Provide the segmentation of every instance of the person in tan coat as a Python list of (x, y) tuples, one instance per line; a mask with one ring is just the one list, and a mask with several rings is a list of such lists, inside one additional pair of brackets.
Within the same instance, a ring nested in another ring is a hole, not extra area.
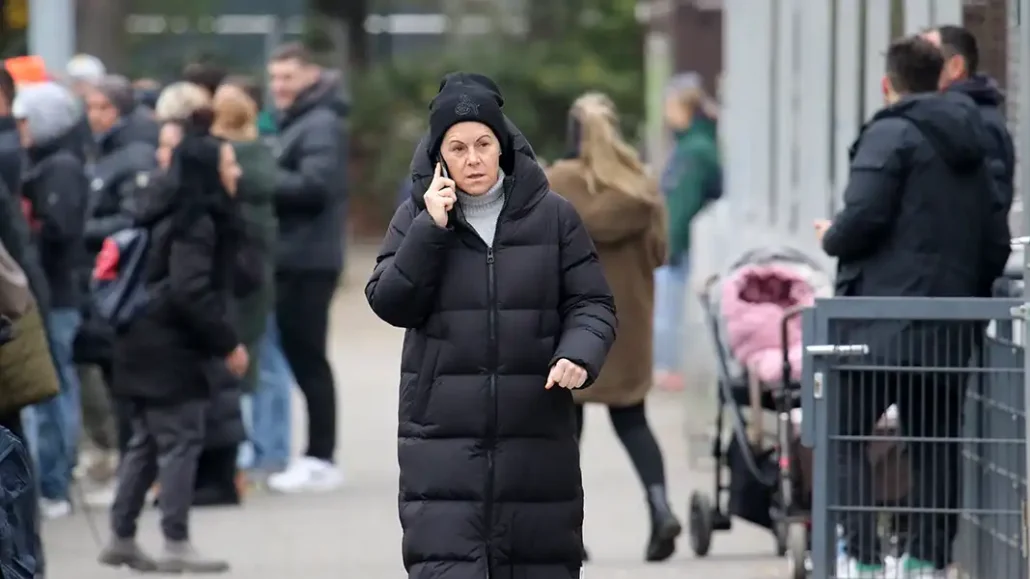
[(579, 213), (594, 243), (615, 298), (620, 330), (601, 373), (591, 388), (575, 392), (580, 433), (583, 425), (583, 403), (607, 404), (613, 426), (627, 451), (644, 486), (651, 519), (651, 535), (647, 545), (645, 560), (662, 561), (674, 554), (676, 538), (683, 529), (668, 504), (662, 454), (646, 418), (645, 400), (652, 383), (652, 334), (654, 299), (654, 270), (666, 260), (666, 220), (664, 206), (656, 181), (648, 175), (637, 153), (625, 143), (618, 129), (617, 112), (609, 98), (599, 93), (588, 93), (574, 102), (569, 115), (569, 154), (552, 165), (546, 172), (552, 189), (570, 201)]

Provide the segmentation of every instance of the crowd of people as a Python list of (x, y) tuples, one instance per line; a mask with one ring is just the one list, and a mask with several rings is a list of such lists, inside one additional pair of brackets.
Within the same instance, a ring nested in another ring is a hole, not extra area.
[[(25, 577), (44, 577), (45, 559), (38, 523), (71, 514), (73, 481), (83, 478), (84, 502), (110, 506), (110, 538), (99, 557), (102, 564), (165, 572), (222, 572), (227, 562), (201, 554), (190, 541), (188, 513), (192, 506), (240, 504), (245, 483), (263, 484), (281, 493), (331, 490), (343, 484), (343, 472), (334, 462), (336, 442), (335, 386), (325, 350), (329, 308), (343, 266), (346, 183), (343, 120), (347, 112), (338, 74), (317, 65), (303, 46), (290, 44), (278, 48), (268, 64), (268, 85), (228, 73), (213, 62), (192, 63), (168, 86), (109, 73), (97, 58), (79, 54), (61, 71), (48, 71), (36, 56), (8, 59), (0, 71), (0, 241), (4, 275), (0, 423), (22, 462), (4, 460), (4, 468), (26, 468), (25, 473), (5, 472), (34, 482), (20, 491), (20, 512), (4, 510), (18, 535), (14, 552), (2, 562), (26, 570)], [(301, 457), (291, 457), (290, 398), (294, 383), (304, 393), (309, 411), (308, 449)], [(157, 502), (165, 544), (155, 554), (136, 543), (136, 522), (146, 502)]]
[[(240, 503), (240, 472), (280, 492), (325, 491), (343, 484), (336, 453), (336, 392), (325, 350), (329, 306), (342, 268), (345, 184), (339, 76), (314, 64), (303, 46), (278, 48), (268, 64), (268, 108), (260, 84), (207, 63), (193, 63), (168, 87), (109, 74), (95, 57), (78, 56), (57, 76), (17, 59), (0, 71), (0, 421), (0, 444), (18, 451), (0, 465), (33, 473), (18, 506), (3, 509), (16, 530), (14, 559), (40, 578), (45, 564), (37, 522), (72, 512), (70, 490), (83, 440), (118, 454), (103, 564), (157, 572), (224, 572), (229, 562), (203, 554), (190, 542), (188, 511), (195, 505)], [(584, 403), (603, 403), (639, 477), (651, 528), (643, 558), (657, 562), (671, 558), (683, 527), (668, 499), (663, 456), (647, 420), (645, 401), (652, 386), (683, 388), (683, 333), (692, 221), (723, 193), (714, 103), (697, 74), (677, 75), (669, 85), (664, 116), (676, 139), (658, 179), (620, 135), (617, 109), (606, 95), (588, 92), (570, 106), (565, 157), (546, 167), (505, 110), (501, 88), (483, 74), (453, 73), (444, 78), (430, 106), (427, 131), (414, 150), (410, 175), (364, 292), (371, 308), (384, 322), (406, 329), (400, 368), (398, 447), (403, 562), (411, 577), (578, 578), (588, 555), (582, 532), (584, 500), (579, 455)], [(963, 28), (943, 27), (894, 42), (886, 54), (885, 106), (862, 130), (853, 151), (842, 212), (815, 227), (825, 252), (838, 259), (837, 293), (846, 296), (986, 296), (1009, 255), (1007, 213), (1012, 201), (1013, 146), (1000, 115), (1001, 94), (977, 70), (976, 41)], [(935, 576), (950, 563), (956, 497), (940, 466), (913, 462), (917, 496), (946, 515), (915, 515), (902, 576)], [(872, 426), (885, 399), (904, 406), (961, 408), (962, 380), (953, 380), (916, 402), (890, 379), (856, 373), (850, 382), (881, 384), (883, 392), (847, 387), (839, 421), (857, 434)], [(863, 511), (842, 520), (844, 545), (837, 577), (879, 577), (884, 572), (872, 515)], [(308, 451), (290, 459), (290, 390), (294, 381), (307, 400)], [(860, 503), (869, 487), (863, 454), (849, 446), (840, 458), (841, 485)], [(137, 520), (146, 502), (157, 500), (165, 543), (156, 554), (135, 541)], [(957, 415), (925, 425), (933, 456), (954, 458)], [(896, 343), (909, 329), (874, 325), (862, 328), (869, 344)], [(958, 366), (971, 356), (963, 350), (944, 353)]]

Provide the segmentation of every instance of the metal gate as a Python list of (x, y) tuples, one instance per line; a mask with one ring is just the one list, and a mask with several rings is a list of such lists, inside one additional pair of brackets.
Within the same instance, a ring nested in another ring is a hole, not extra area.
[(969, 578), (1027, 578), (1027, 451), (1026, 406), (1030, 384), (1025, 375), (1025, 324), (1016, 322), (1025, 314), (1022, 299), (837, 298), (822, 300), (804, 315), (805, 363), (802, 442), (814, 449), (811, 557), (813, 577), (847, 577), (859, 565), (873, 569), (922, 563), (954, 564)]

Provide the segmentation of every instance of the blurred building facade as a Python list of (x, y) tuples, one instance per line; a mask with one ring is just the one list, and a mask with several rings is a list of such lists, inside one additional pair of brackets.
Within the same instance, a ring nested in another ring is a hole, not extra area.
[[(847, 151), (863, 122), (883, 104), (880, 89), (884, 50), (892, 38), (936, 25), (962, 23), (973, 31), (980, 43), (982, 71), (994, 77), (1006, 90), (1010, 125), (1020, 153), (1027, 151), (1030, 134), (1030, 89), (1022, 86), (1030, 80), (1030, 49), (1020, 38), (1029, 34), (1022, 20), (1030, 17), (1026, 0), (688, 0), (655, 0), (647, 3), (653, 17), (647, 19), (653, 41), (649, 56), (665, 61), (664, 66), (648, 63), (655, 79), (649, 83), (649, 147), (666, 143), (660, 123), (662, 75), (692, 70), (703, 73), (712, 91), (720, 78), (720, 135), (726, 175), (725, 199), (696, 220), (692, 259), (695, 285), (722, 268), (743, 251), (758, 246), (786, 244), (802, 249), (831, 267), (816, 244), (811, 223), (816, 219), (831, 218), (839, 207), (847, 175)], [(1025, 233), (1023, 199), (1030, 188), (1028, 172), (1020, 168), (1012, 220), (1014, 234)], [(708, 344), (697, 343), (691, 353), (700, 380), (710, 374)]]

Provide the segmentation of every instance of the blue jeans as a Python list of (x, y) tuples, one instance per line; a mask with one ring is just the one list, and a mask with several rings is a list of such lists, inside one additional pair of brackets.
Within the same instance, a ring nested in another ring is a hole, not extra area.
[(654, 370), (681, 374), (684, 370), (686, 309), (686, 300), (688, 288), (689, 263), (685, 260), (677, 265), (665, 265), (655, 271), (654, 343)]
[(60, 383), (60, 392), (56, 397), (23, 410), (24, 429), (33, 458), (38, 468), (41, 497), (54, 500), (68, 500), (73, 467), (77, 461), (78, 441), (81, 426), (80, 385), (72, 354), (73, 344), (81, 323), (81, 313), (75, 308), (52, 309), (47, 318), (47, 330), (49, 346)]
[(249, 440), (241, 448), (239, 463), (240, 468), (268, 471), (277, 471), (285, 468), (289, 460), (291, 449), (291, 402), (292, 386), (295, 382), (292, 371), (282, 351), (279, 332), (274, 313), (270, 317), (260, 352), (259, 380), (255, 392), (243, 398), (243, 416), (249, 432)]

